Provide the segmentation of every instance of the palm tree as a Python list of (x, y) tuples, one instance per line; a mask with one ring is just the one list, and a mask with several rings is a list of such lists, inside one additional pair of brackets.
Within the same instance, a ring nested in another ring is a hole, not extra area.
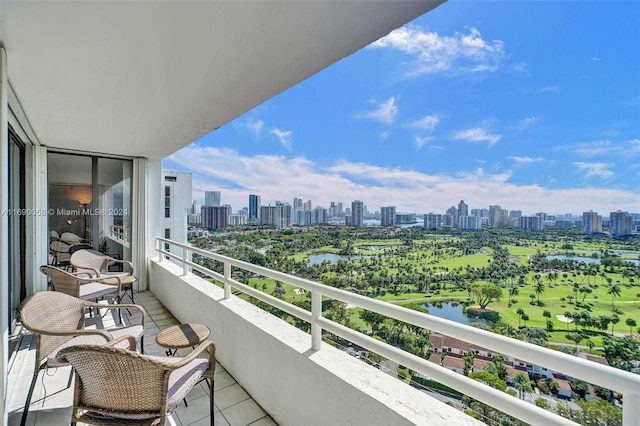
[(607, 294), (611, 294), (612, 300), (612, 309), (614, 309), (614, 297), (618, 297), (621, 295), (621, 291), (620, 286), (616, 283), (614, 284), (610, 284), (608, 290), (607, 289)]
[(514, 374), (512, 382), (513, 382), (513, 385), (518, 391), (520, 399), (524, 399), (525, 392), (529, 392), (532, 390), (530, 381), (527, 375), (523, 372), (519, 372)]
[(464, 366), (463, 375), (468, 376), (470, 372), (472, 372), (473, 367), (474, 363), (474, 355), (472, 351), (467, 351), (463, 356)]
[(534, 289), (535, 292), (537, 296), (537, 300), (539, 303), (540, 299), (540, 294), (544, 293), (545, 287), (544, 283), (540, 280), (538, 280)]

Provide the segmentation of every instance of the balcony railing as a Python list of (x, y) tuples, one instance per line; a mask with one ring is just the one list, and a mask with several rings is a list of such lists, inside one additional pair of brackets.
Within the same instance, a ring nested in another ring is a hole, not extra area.
[[(575, 425), (575, 423), (548, 411), (390, 345), (330, 320), (322, 316), (322, 297), (328, 297), (353, 305), (411, 324), (487, 348), (497, 352), (557, 371), (592, 384), (624, 393), (623, 426), (637, 426), (640, 422), (640, 376), (628, 372), (556, 351), (398, 306), (228, 257), (163, 238), (156, 237), (156, 248), (161, 263), (167, 256), (182, 264), (184, 276), (192, 269), (222, 282), (224, 286), (224, 299), (230, 298), (232, 289), (236, 289), (307, 322), (311, 325), (311, 350), (320, 350), (322, 333), (325, 330), (403, 365), (507, 414), (530, 424), (559, 425)], [(232, 268), (237, 268), (299, 287), (311, 292), (311, 312), (255, 289), (232, 278)], [(221, 274), (190, 261), (192, 253), (220, 262), (224, 265), (224, 273)], [(166, 245), (182, 248), (182, 255), (178, 255), (165, 249)]]
[(124, 246), (129, 248), (130, 240), (130, 236), (129, 229), (122, 226), (116, 225), (109, 225), (109, 237), (113, 240), (118, 242)]

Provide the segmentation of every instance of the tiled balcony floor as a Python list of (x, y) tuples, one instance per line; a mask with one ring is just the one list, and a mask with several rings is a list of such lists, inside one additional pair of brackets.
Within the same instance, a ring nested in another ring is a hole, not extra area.
[[(65, 390), (70, 373), (69, 367), (41, 371), (34, 392), (27, 422), (29, 426), (45, 426), (68, 425), (70, 421), (73, 395), (73, 385)], [(217, 363), (214, 390), (215, 413), (214, 418), (216, 426), (267, 426), (276, 424), (239, 384), (224, 369), (221, 365)], [(15, 387), (7, 406), (9, 414), (8, 426), (19, 425), (27, 393), (33, 372), (35, 350), (30, 345), (30, 335), (25, 335), (9, 372), (10, 378), (15, 377)], [(135, 294), (136, 303), (143, 305), (147, 312), (147, 316), (144, 336), (145, 354), (164, 356), (166, 350), (155, 343), (155, 335), (161, 330), (179, 323), (149, 291)], [(209, 425), (209, 387), (203, 382), (194, 387), (187, 397), (188, 407), (181, 404), (171, 416), (171, 421), (177, 426), (200, 426)], [(139, 323), (139, 318), (122, 310), (125, 322)], [(99, 320), (106, 322), (113, 321), (115, 311), (104, 310), (107, 315)], [(87, 318), (87, 326), (99, 319), (95, 318)], [(179, 355), (187, 355), (190, 349), (179, 350)]]

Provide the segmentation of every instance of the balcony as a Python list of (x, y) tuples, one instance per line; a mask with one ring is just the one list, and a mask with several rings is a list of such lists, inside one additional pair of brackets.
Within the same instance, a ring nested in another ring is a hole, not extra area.
[[(45, 426), (68, 425), (71, 417), (71, 409), (73, 398), (73, 385), (67, 389), (70, 367), (41, 371), (34, 393), (27, 422), (28, 426)], [(277, 425), (223, 367), (218, 362), (216, 369), (214, 392), (215, 408), (215, 424), (219, 426), (265, 426)], [(17, 342), (17, 348), (10, 361), (10, 372), (9, 377), (11, 393), (8, 399), (7, 408), (9, 413), (8, 426), (19, 425), (26, 396), (33, 371), (35, 351), (31, 344), (31, 335), (27, 333), (21, 336), (21, 342)], [(158, 346), (155, 342), (155, 336), (159, 331), (178, 323), (150, 291), (135, 294), (136, 303), (143, 305), (148, 314), (145, 329), (145, 354), (164, 356), (165, 349)], [(200, 382), (187, 396), (188, 406), (180, 405), (172, 415), (171, 420), (175, 426), (209, 425), (209, 386)], [(107, 326), (115, 320), (110, 310), (104, 309), (100, 318), (87, 318), (87, 327), (100, 320)], [(123, 310), (123, 321), (136, 323), (137, 319)], [(189, 349), (179, 350), (179, 355), (186, 356)]]
[[(289, 425), (408, 425), (412, 424), (457, 425), (481, 424), (477, 420), (322, 341), (322, 331), (327, 330), (530, 424), (567, 425), (575, 423), (516, 398), (338, 324), (322, 317), (322, 297), (333, 298), (539, 365), (624, 393), (623, 421), (625, 426), (640, 424), (640, 377), (592, 362), (364, 297), (161, 238), (156, 238), (158, 257), (148, 259), (150, 291), (137, 294), (136, 299), (147, 308), (150, 316), (145, 347), (148, 353), (163, 353), (152, 337), (161, 329), (176, 323), (197, 322), (207, 325), (217, 346), (217, 358), (220, 363), (216, 377), (216, 425), (274, 424)], [(44, 382), (48, 397), (44, 405), (34, 395), (29, 424), (64, 424), (70, 417), (71, 391), (56, 393), (66, 385), (69, 369), (60, 369), (54, 377), (45, 377)], [(312, 296), (312, 312), (306, 311), (232, 279), (234, 269), (243, 269), (256, 275), (276, 279), (310, 291)], [(8, 408), (10, 413), (9, 424), (18, 424), (25, 388), (23, 374), (31, 375), (33, 362), (26, 357), (34, 351), (22, 350), (13, 358), (10, 378), (15, 384)], [(206, 387), (195, 388), (188, 397), (189, 407), (181, 406), (172, 417), (177, 425), (206, 424)], [(311, 323), (311, 335), (233, 295), (232, 291), (240, 291)], [(188, 260), (193, 252), (221, 263), (223, 274), (209, 270)], [(201, 274), (222, 282), (220, 287), (199, 276)]]

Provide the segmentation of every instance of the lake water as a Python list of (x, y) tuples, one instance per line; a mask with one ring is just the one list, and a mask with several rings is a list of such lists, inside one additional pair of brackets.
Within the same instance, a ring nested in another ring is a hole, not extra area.
[(331, 263), (336, 263), (340, 260), (351, 260), (364, 258), (372, 256), (354, 255), (350, 256), (334, 254), (335, 253), (323, 253), (319, 254), (313, 254), (309, 255), (308, 262), (309, 266), (321, 264), (325, 261), (329, 261)]
[(428, 310), (429, 314), (441, 318), (457, 322), (463, 324), (469, 324), (473, 322), (487, 322), (486, 320), (479, 318), (468, 317), (462, 310), (464, 305), (458, 303), (454, 306), (453, 302), (444, 302), (436, 305), (428, 304), (420, 305), (424, 308)]
[[(550, 260), (554, 259), (565, 260), (570, 259), (568, 260), (573, 260), (577, 262), (583, 262), (586, 264), (600, 264), (600, 259), (593, 258), (589, 257), (582, 257), (578, 256), (568, 257), (564, 255), (547, 255), (546, 258)], [(640, 260), (636, 259), (621, 259), (625, 262), (630, 262), (636, 264), (640, 264)]]

